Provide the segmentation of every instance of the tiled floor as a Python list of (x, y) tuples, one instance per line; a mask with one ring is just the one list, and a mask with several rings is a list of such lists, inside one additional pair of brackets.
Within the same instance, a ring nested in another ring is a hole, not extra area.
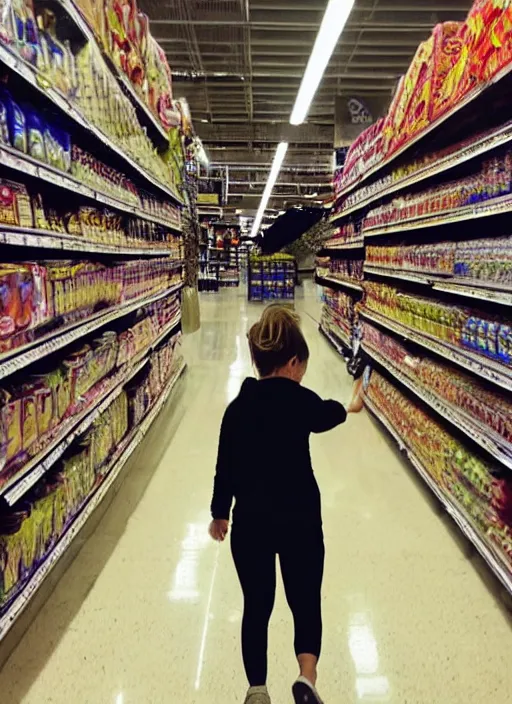
[[(239, 651), (241, 596), (227, 545), (217, 546), (207, 538), (208, 513), (219, 425), (225, 405), (236, 394), (243, 378), (251, 372), (245, 334), (260, 308), (246, 303), (241, 292), (231, 290), (202, 298), (202, 328), (187, 344), (188, 370), (181, 399), (172, 403), (147, 439), (106, 516), (69, 569), (0, 674), (1, 704), (172, 704), (235, 704), (243, 701), (246, 686)], [(325, 636), (319, 686), (327, 704), (385, 703), (402, 704), (506, 704), (512, 701), (511, 621), (499, 604), (495, 584), (410, 469), (375, 422), (364, 413), (329, 434), (313, 438), (313, 460), (323, 497), (327, 556), (324, 592)], [(312, 354), (306, 383), (319, 392), (346, 402), (352, 386), (340, 360), (316, 330), (317, 305), (311, 296), (298, 302)], [(270, 629), (270, 687), (274, 704), (290, 703), (290, 684), (295, 675), (290, 618), (281, 588)]]

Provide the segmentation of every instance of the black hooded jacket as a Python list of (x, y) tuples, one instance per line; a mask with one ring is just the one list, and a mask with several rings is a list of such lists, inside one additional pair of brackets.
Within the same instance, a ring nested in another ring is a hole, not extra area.
[(232, 502), (235, 497), (234, 521), (238, 524), (247, 521), (266, 519), (278, 522), (294, 520), (321, 521), (320, 493), (313, 473), (309, 445), (309, 434), (327, 431), (346, 421), (346, 411), (340, 403), (332, 400), (324, 401), (314, 392), (287, 378), (273, 377), (260, 380), (246, 378), (237, 397), (228, 407), (222, 421), (211, 511), (214, 519), (229, 519)]

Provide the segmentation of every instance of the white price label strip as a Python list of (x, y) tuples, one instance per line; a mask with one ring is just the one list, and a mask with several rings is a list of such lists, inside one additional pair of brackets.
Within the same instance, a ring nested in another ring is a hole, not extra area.
[[(6, 230), (2, 230), (0, 225), (0, 242), (12, 246), (21, 246), (34, 248), (57, 249), (64, 251), (72, 251), (93, 252), (109, 254), (120, 254), (138, 256), (164, 257), (170, 256), (172, 249), (166, 248), (121, 246), (102, 244), (94, 241), (90, 241), (86, 238), (60, 233), (35, 229), (29, 230), (10, 228)], [(181, 260), (176, 263), (176, 269), (183, 264)]]

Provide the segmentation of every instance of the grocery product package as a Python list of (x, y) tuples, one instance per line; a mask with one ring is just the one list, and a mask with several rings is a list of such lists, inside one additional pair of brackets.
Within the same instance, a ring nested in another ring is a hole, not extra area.
[(405, 76), (402, 95), (395, 116), (393, 135), (389, 146), (393, 152), (428, 125), (428, 111), (431, 95), (431, 82), (434, 63), (433, 59), (434, 45), (434, 33), (428, 39), (420, 44)]
[(189, 334), (197, 331), (200, 327), (200, 311), (197, 287), (188, 287), (183, 288), (182, 301), (182, 329), (185, 334)]
[(461, 58), (464, 48), (463, 33), (462, 35), (463, 24), (456, 22), (446, 22), (436, 28), (437, 32), (436, 39), (436, 47), (434, 55), (434, 66), (432, 78), (432, 91), (430, 105), (430, 120), (433, 121), (453, 106), (460, 82), (462, 78), (464, 67)]

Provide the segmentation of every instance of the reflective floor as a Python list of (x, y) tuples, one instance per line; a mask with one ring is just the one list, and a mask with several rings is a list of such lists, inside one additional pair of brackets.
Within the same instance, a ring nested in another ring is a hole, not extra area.
[[(108, 512), (53, 593), (0, 674), (1, 704), (166, 704), (235, 704), (242, 703), (246, 687), (239, 650), (241, 597), (228, 546), (216, 546), (207, 538), (208, 513), (219, 425), (226, 403), (235, 396), (242, 380), (251, 370), (246, 344), (246, 331), (261, 309), (245, 302), (242, 292), (230, 290), (217, 295), (202, 295), (202, 329), (187, 342), (189, 368), (181, 397), (174, 400), (146, 440)], [(332, 433), (313, 438), (313, 461), (323, 495), (327, 558), (324, 591), (325, 636), (319, 686), (327, 704), (385, 703), (402, 704), (506, 704), (512, 701), (511, 622), (499, 602), (499, 589), (480, 563), (373, 420), (363, 413)], [(318, 305), (311, 286), (310, 295), (298, 302), (313, 357), (305, 382), (322, 394), (347, 402), (352, 385), (339, 358), (317, 332)], [(290, 684), (295, 675), (290, 618), (280, 586), (271, 628), (269, 685), (274, 704), (290, 703)]]

